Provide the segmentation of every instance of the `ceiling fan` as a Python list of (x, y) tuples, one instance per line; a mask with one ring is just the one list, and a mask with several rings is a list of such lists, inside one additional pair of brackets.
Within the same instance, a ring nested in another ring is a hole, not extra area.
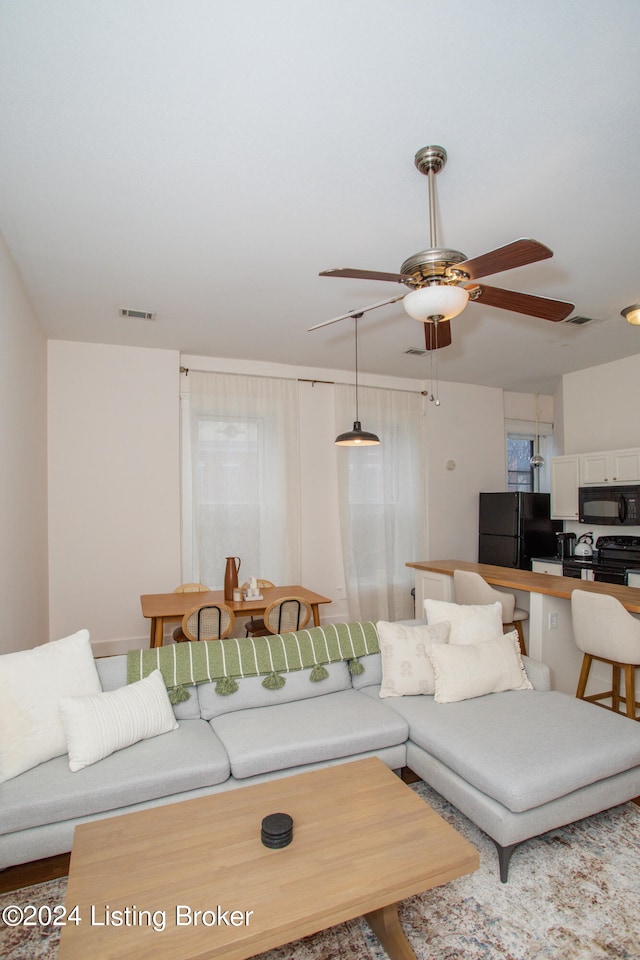
[(448, 155), (442, 146), (426, 146), (415, 155), (415, 165), (420, 172), (429, 178), (430, 247), (410, 257), (401, 265), (399, 273), (394, 273), (345, 268), (322, 271), (321, 276), (396, 282), (410, 288), (410, 292), (377, 302), (315, 325), (308, 330), (313, 330), (401, 300), (407, 313), (424, 324), (426, 350), (435, 350), (451, 344), (450, 320), (462, 312), (469, 301), (557, 322), (566, 319), (575, 307), (572, 303), (507, 290), (470, 281), (552, 257), (552, 250), (536, 240), (523, 238), (469, 260), (462, 252), (437, 247), (435, 203), (435, 177), (444, 167)]

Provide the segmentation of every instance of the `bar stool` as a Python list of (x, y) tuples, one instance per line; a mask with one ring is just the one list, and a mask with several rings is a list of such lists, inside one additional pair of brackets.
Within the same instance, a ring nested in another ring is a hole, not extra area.
[(516, 600), (515, 596), (495, 589), (488, 584), (485, 579), (475, 572), (454, 570), (453, 577), (456, 602), (460, 604), (488, 604), (500, 602), (502, 606), (502, 616), (503, 626), (515, 628), (517, 632), (521, 653), (526, 655), (526, 649), (522, 627), (522, 621), (528, 619), (528, 612), (515, 606)]
[[(632, 719), (637, 719), (636, 710), (640, 705), (636, 700), (635, 687), (635, 672), (640, 663), (640, 621), (626, 610), (618, 600), (607, 594), (599, 594), (581, 590), (574, 590), (571, 595), (571, 603), (574, 641), (584, 655), (576, 693), (576, 697), (619, 713), (621, 700), (626, 708), (626, 715)], [(612, 685), (611, 690), (586, 696), (585, 692), (591, 666), (594, 660), (608, 664), (612, 667)], [(621, 696), (621, 675), (624, 670), (625, 696)], [(598, 701), (611, 698), (611, 707)]]

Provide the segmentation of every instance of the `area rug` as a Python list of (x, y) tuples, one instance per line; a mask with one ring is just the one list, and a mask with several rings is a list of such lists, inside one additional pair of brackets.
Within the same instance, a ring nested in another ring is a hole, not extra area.
[[(507, 885), (500, 882), (494, 844), (467, 819), (422, 782), (411, 787), (479, 849), (481, 864), (478, 872), (403, 902), (400, 909), (401, 922), (418, 960), (609, 960), (640, 960), (640, 806), (629, 803), (528, 841), (513, 853)], [(261, 955), (261, 960), (382, 960), (387, 956), (364, 920), (358, 919)], [(0, 918), (0, 957), (4, 960), (56, 960), (59, 932), (46, 924), (29, 928), (5, 926)], [(0, 912), (14, 904), (53, 905), (64, 902), (65, 879), (44, 883), (0, 896)]]

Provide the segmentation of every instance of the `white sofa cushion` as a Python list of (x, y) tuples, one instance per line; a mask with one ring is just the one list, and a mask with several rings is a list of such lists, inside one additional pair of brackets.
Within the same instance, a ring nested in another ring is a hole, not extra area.
[(386, 705), (363, 696), (355, 690), (342, 690), (324, 696), (259, 707), (221, 715), (209, 722), (227, 751), (233, 777), (241, 779), (279, 770), (371, 752), (404, 743), (408, 733), (407, 723)]
[(60, 698), (59, 707), (68, 747), (70, 771), (75, 772), (135, 743), (175, 730), (178, 726), (160, 670), (156, 670), (143, 679), (116, 690), (99, 694)]
[(67, 756), (57, 757), (2, 785), (0, 835), (82, 817), (113, 811), (164, 797), (173, 797), (177, 801), (183, 793), (223, 783), (230, 777), (228, 755), (208, 723), (202, 720), (183, 720), (170, 736), (160, 736), (139, 742), (75, 773), (70, 772)]
[(472, 644), (432, 646), (427, 653), (433, 667), (435, 676), (435, 702), (440, 703), (451, 703), (509, 690), (529, 690), (534, 689), (522, 665), (517, 632), (513, 631), (494, 639)]
[[(127, 654), (99, 658), (95, 661), (103, 691), (107, 692), (127, 685)], [(200, 719), (200, 708), (199, 704), (197, 686), (193, 685), (185, 685), (185, 689), (189, 694), (189, 699), (171, 705), (177, 720), (190, 719)]]
[(4, 782), (44, 762), (67, 752), (67, 744), (58, 705), (61, 697), (101, 693), (101, 686), (91, 648), (89, 631), (82, 630), (70, 636), (29, 649), (0, 656), (0, 782)]
[[(640, 760), (640, 724), (557, 691), (544, 692), (534, 690), (522, 692), (510, 691), (450, 704), (439, 704), (431, 697), (393, 699), (386, 703), (409, 723), (411, 743), (434, 757), (478, 790), (516, 813), (527, 811), (608, 777), (638, 767)], [(371, 697), (377, 696), (370, 687), (363, 692)]]
[(455, 644), (476, 643), (502, 635), (503, 631), (502, 612), (502, 605), (498, 602), (487, 604), (473, 604), (465, 605), (432, 599), (424, 599), (424, 609), (427, 621), (429, 625), (445, 621), (450, 623), (450, 629), (449, 644)]
[(382, 683), (380, 689), (380, 698), (431, 694), (435, 692), (435, 678), (428, 652), (434, 644), (443, 644), (447, 642), (450, 630), (449, 622), (444, 622), (432, 625), (420, 625), (410, 626), (396, 622), (378, 621), (377, 628), (379, 637), (382, 666)]
[[(319, 681), (310, 681), (312, 670), (291, 671), (284, 674), (286, 682), (281, 688), (273, 690), (263, 687), (264, 677), (260, 676), (238, 679), (238, 690), (229, 696), (216, 693), (216, 683), (202, 683), (197, 686), (201, 718), (210, 720), (227, 713), (235, 713), (249, 709), (326, 696), (341, 690), (350, 690), (352, 686), (352, 678), (346, 661), (324, 664), (329, 676)], [(378, 657), (378, 653), (361, 659), (366, 662), (371, 656)]]

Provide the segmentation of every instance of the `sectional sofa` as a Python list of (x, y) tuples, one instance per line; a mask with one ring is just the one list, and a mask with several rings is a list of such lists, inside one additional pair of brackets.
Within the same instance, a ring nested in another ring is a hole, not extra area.
[[(240, 787), (263, 780), (374, 755), (395, 771), (410, 768), (456, 806), (493, 839), (498, 850), (501, 879), (506, 882), (510, 855), (523, 840), (640, 795), (640, 725), (550, 689), (549, 671), (544, 665), (522, 657), (527, 680), (520, 687), (446, 703), (429, 694), (385, 696), (382, 653), (360, 655), (356, 672), (346, 659), (324, 664), (323, 679), (313, 683), (310, 668), (287, 671), (284, 684), (267, 689), (263, 675), (242, 677), (234, 693), (221, 693), (213, 681), (181, 687), (181, 700), (170, 707), (169, 732), (138, 741), (72, 773), (67, 754), (44, 761), (0, 784), (0, 868), (70, 851), (76, 824)], [(106, 694), (127, 688), (127, 656), (95, 660), (100, 688)], [(423, 627), (415, 622), (404, 626), (410, 635)], [(275, 649), (278, 637), (266, 640)]]

